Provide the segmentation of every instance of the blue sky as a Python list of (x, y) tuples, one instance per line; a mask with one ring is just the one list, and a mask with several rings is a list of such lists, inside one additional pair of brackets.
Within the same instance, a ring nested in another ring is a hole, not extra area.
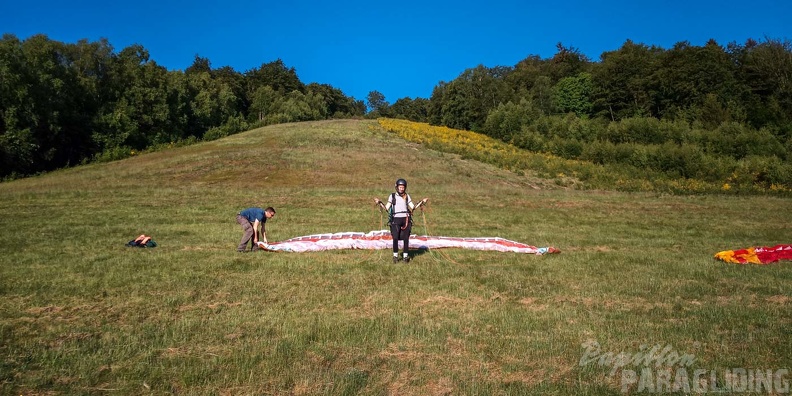
[(428, 98), (439, 81), (451, 81), (466, 69), (478, 66), (512, 66), (532, 54), (546, 59), (556, 54), (556, 43), (576, 48), (596, 61), (603, 52), (617, 49), (627, 40), (668, 48), (683, 40), (701, 46), (712, 37), (721, 45), (753, 38), (792, 39), (792, 0), (717, 1), (675, 0), (652, 2), (622, 0), (542, 2), (508, 0), (472, 1), (413, 1), (259, 1), (169, 0), (105, 1), (3, 0), (0, 4), (0, 33), (11, 33), (22, 39), (41, 32), (53, 40), (74, 43), (83, 38), (93, 41), (106, 37), (117, 52), (133, 43), (145, 46), (153, 60), (171, 70), (187, 68), (197, 54), (210, 60), (213, 68), (231, 66), (240, 73), (281, 58), (288, 67), (294, 67), (302, 82), (329, 84), (362, 101), (372, 89), (381, 92), (391, 104), (401, 97)]

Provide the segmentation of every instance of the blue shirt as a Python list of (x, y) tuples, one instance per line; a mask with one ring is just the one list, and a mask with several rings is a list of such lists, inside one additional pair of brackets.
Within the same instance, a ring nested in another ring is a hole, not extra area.
[(248, 208), (240, 212), (240, 215), (246, 218), (251, 223), (257, 220), (262, 223), (266, 223), (266, 218), (264, 210), (260, 208), (255, 207), (253, 208)]

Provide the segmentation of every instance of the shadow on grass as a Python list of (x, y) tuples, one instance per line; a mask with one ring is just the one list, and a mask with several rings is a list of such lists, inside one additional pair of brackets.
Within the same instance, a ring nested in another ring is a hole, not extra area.
[(418, 248), (410, 248), (408, 253), (411, 259), (414, 259), (419, 256), (429, 253), (430, 249), (426, 247), (420, 247)]

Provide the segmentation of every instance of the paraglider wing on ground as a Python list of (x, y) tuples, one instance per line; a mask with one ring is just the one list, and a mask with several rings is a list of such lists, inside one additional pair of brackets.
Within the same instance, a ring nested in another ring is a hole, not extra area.
[(771, 247), (752, 247), (744, 249), (722, 251), (715, 254), (714, 258), (725, 262), (739, 264), (767, 264), (783, 260), (792, 260), (792, 245), (778, 245)]
[[(318, 234), (291, 238), (284, 241), (267, 244), (259, 242), (259, 246), (267, 251), (304, 252), (343, 249), (392, 249), (392, 238), (388, 230), (380, 230), (366, 233), (358, 232), (345, 232), (326, 234)], [(419, 249), (459, 248), (479, 250), (487, 250), (541, 255), (551, 253), (556, 253), (560, 251), (553, 247), (537, 247), (497, 237), (458, 237), (426, 236), (410, 235), (410, 246)]]

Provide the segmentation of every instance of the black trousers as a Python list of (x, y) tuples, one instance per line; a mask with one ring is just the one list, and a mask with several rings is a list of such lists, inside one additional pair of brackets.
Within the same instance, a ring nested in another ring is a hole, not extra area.
[[(409, 217), (395, 217), (392, 221), (390, 227), (391, 234), (393, 239), (393, 251), (394, 253), (398, 252), (398, 241), (401, 240), (403, 241), (403, 252), (406, 253), (409, 251), (409, 238), (411, 231), (412, 221), (407, 218)], [(404, 227), (406, 223), (407, 227)]]

